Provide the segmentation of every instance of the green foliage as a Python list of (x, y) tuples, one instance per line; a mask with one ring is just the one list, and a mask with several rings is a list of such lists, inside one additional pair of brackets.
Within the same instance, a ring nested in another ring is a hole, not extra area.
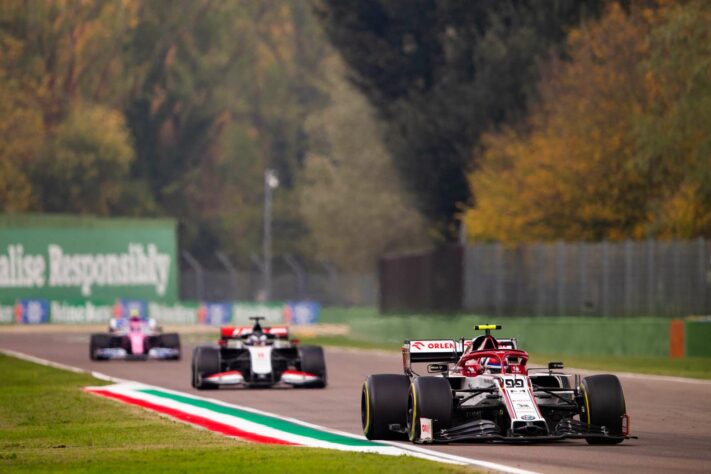
[(374, 271), (379, 256), (386, 252), (400, 251), (425, 247), (428, 241), (424, 220), (414, 207), (412, 196), (404, 189), (391, 157), (383, 145), (380, 133), (381, 123), (366, 100), (346, 82), (340, 64), (328, 69), (327, 76), (330, 83), (328, 90), (333, 101), (327, 107), (308, 118), (307, 129), (313, 144), (305, 163), (299, 197), (301, 212), (313, 235), (318, 257), (336, 263), (342, 268), (354, 271)]
[(44, 209), (51, 212), (72, 212), (82, 214), (111, 215), (119, 203), (124, 191), (123, 180), (127, 179), (130, 166), (134, 156), (131, 139), (121, 113), (101, 106), (77, 104), (69, 113), (66, 119), (55, 128), (51, 138), (40, 158), (32, 163), (31, 176)]
[(408, 189), (417, 196), (420, 208), (442, 236), (452, 238), (456, 235), (456, 223), (460, 206), (471, 199), (465, 176), (471, 166), (471, 149), (478, 146), (481, 133), (505, 120), (520, 117), (537, 77), (537, 61), (564, 40), (567, 27), (577, 24), (582, 15), (598, 12), (602, 1), (481, 1), (443, 0), (419, 2), (384, 0), (318, 0), (315, 7), (329, 37), (350, 67), (354, 83), (365, 93), (385, 122), (385, 139)]

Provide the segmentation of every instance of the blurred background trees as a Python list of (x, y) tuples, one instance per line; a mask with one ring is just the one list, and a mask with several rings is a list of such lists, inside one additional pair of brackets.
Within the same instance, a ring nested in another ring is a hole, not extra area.
[(292, 253), (307, 263), (328, 259), (345, 270), (366, 271), (382, 252), (403, 251), (456, 240), (462, 219), (471, 238), (504, 241), (711, 236), (711, 32), (711, 9), (705, 1), (521, 0), (310, 0), (214, 0), (152, 1), (4, 0), (0, 6), (0, 207), (3, 212), (63, 212), (112, 216), (172, 216), (179, 219), (181, 246), (202, 258), (220, 249), (241, 266), (251, 265), (249, 256), (260, 253), (264, 169), (277, 169), (281, 184), (274, 194), (274, 253)]

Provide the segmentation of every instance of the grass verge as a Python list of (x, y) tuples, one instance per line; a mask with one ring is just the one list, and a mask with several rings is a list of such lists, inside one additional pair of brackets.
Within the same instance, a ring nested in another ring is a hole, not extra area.
[(406, 457), (395, 457), (309, 448), (268, 446), (249, 444), (176, 422), (135, 407), (126, 406), (85, 393), (80, 389), (85, 386), (106, 384), (87, 375), (63, 371), (0, 355), (0, 436), (0, 473), (39, 472), (107, 473), (178, 472), (248, 472), (252, 473), (283, 472), (372, 472), (442, 473), (473, 472), (468, 469)]

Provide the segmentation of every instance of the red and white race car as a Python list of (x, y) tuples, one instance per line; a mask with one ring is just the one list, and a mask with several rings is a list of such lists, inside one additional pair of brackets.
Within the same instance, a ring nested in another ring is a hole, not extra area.
[(299, 346), (297, 340), (290, 340), (287, 326), (262, 327), (260, 323), (261, 317), (251, 317), (255, 322), (254, 326), (222, 327), (218, 346), (201, 346), (194, 349), (192, 361), (192, 386), (198, 389), (212, 389), (222, 387), (270, 387), (280, 383), (296, 387), (315, 388), (324, 388), (327, 383), (326, 365), (323, 349), (318, 346)]
[[(563, 367), (562, 362), (550, 362), (547, 368), (527, 368), (528, 354), (518, 348), (516, 339), (495, 339), (490, 330), (501, 329), (496, 325), (477, 325), (474, 330), (484, 330), (485, 334), (469, 340), (406, 340), (402, 350), (404, 374), (379, 374), (369, 376), (363, 384), (361, 398), (361, 416), (364, 433), (368, 439), (407, 439), (416, 443), (444, 443), (458, 441), (503, 441), (538, 442), (559, 440), (567, 438), (583, 438), (590, 444), (616, 444), (629, 438), (629, 422), (622, 387), (615, 375), (594, 375), (583, 378), (576, 374), (567, 374), (560, 371)], [(428, 375), (419, 375), (412, 365), (421, 365)]]

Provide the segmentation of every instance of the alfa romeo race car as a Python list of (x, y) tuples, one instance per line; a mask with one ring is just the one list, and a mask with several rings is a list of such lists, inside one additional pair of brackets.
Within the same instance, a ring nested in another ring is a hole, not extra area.
[[(629, 422), (622, 387), (615, 375), (592, 375), (581, 379), (580, 375), (562, 373), (563, 362), (550, 362), (547, 368), (527, 368), (528, 354), (518, 349), (516, 339), (495, 339), (490, 330), (501, 329), (499, 325), (478, 325), (473, 328), (486, 333), (471, 340), (419, 340), (405, 341), (402, 350), (404, 374), (371, 374), (363, 383), (361, 399), (361, 417), (364, 434), (369, 439), (391, 440), (408, 439), (415, 443), (441, 443), (467, 441), (543, 442), (572, 438), (583, 438), (590, 444), (617, 444), (629, 438)], [(419, 375), (413, 368), (413, 364), (426, 364), (427, 375)]]
[(132, 312), (129, 318), (115, 318), (110, 321), (109, 332), (92, 334), (90, 340), (90, 359), (95, 360), (126, 359), (135, 360), (155, 359), (172, 360), (181, 360), (181, 347), (179, 335), (175, 333), (162, 333), (153, 320), (145, 320), (140, 317), (137, 312)]
[(192, 387), (199, 389), (213, 389), (221, 387), (270, 387), (280, 383), (296, 387), (315, 388), (323, 388), (328, 383), (323, 349), (318, 346), (299, 346), (297, 340), (290, 340), (287, 326), (262, 327), (260, 323), (263, 317), (252, 317), (254, 326), (222, 327), (218, 346), (201, 346), (194, 349), (192, 361)]

